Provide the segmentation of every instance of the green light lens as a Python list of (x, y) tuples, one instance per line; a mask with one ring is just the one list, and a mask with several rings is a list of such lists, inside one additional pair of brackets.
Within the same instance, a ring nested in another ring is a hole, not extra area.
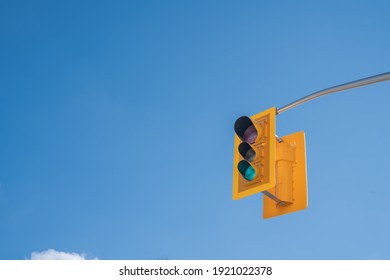
[(250, 166), (246, 169), (245, 173), (244, 177), (246, 177), (244, 178), (250, 181), (253, 180), (256, 174), (256, 173), (255, 169), (251, 166)]
[(251, 181), (255, 178), (256, 174), (256, 172), (255, 170), (248, 161), (244, 160), (241, 160), (238, 165), (238, 169), (245, 180)]

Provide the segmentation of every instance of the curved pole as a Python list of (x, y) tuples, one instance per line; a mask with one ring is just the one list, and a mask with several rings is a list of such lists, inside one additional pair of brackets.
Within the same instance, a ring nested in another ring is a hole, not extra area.
[(316, 98), (329, 94), (349, 89), (363, 86), (374, 83), (390, 80), (390, 72), (385, 73), (365, 78), (350, 82), (339, 85), (322, 90), (306, 96), (278, 109), (277, 110), (277, 115), (292, 108), (309, 101)]

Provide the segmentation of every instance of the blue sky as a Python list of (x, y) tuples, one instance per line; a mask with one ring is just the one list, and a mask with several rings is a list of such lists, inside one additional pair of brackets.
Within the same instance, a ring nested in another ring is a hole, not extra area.
[(282, 136), (301, 130), (306, 132), (309, 206), (306, 210), (268, 220), (262, 220), (262, 196), (258, 195), (237, 201), (232, 200), (233, 143), (235, 119), (243, 115), (252, 115), (274, 106), (278, 108), (315, 91), (346, 82), (390, 71), (390, 4), (385, 1), (0, 1), (0, 259), (26, 259), (36, 253), (51, 249), (104, 259), (390, 259), (389, 156), (390, 81), (320, 98), (277, 116), (277, 133)]

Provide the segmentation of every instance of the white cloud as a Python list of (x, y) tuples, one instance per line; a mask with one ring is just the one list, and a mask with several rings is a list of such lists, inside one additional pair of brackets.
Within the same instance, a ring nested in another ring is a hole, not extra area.
[(31, 255), (31, 260), (85, 260), (85, 256), (84, 254), (70, 253), (65, 252), (57, 251), (53, 249), (48, 249), (50, 250), (39, 252), (33, 252)]

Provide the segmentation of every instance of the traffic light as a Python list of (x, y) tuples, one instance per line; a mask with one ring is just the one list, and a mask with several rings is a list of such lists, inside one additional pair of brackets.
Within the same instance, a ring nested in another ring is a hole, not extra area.
[(233, 184), (233, 199), (240, 199), (261, 192), (263, 193), (263, 218), (268, 218), (285, 214), (305, 209), (308, 205), (307, 190), (305, 138), (304, 132), (299, 132), (282, 137), (276, 137), (276, 108), (274, 107), (251, 117), (239, 117), (235, 123)]
[(236, 120), (234, 127), (235, 132), (234, 149), (233, 191), (233, 199), (238, 199), (264, 191), (275, 186), (275, 161), (276, 141), (275, 134), (276, 130), (275, 126), (276, 108), (274, 107), (251, 117), (243, 116)]

